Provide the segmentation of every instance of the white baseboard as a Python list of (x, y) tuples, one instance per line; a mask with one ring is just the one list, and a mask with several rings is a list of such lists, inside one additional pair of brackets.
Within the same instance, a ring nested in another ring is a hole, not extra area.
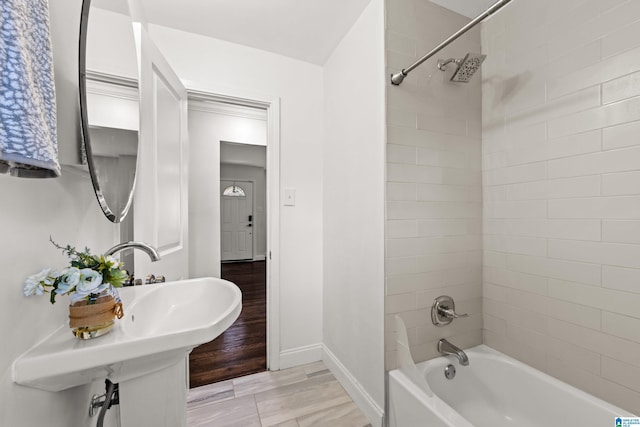
[(266, 255), (262, 254), (264, 255), (256, 255), (253, 257), (253, 261), (262, 261), (266, 260)]
[(319, 343), (282, 351), (279, 356), (279, 369), (286, 369), (291, 367), (298, 366), (322, 360), (322, 344)]
[(383, 423), (383, 416), (384, 412), (382, 408), (377, 404), (349, 371), (326, 346), (322, 343), (322, 360), (346, 391), (354, 402), (369, 419), (373, 427), (382, 427)]

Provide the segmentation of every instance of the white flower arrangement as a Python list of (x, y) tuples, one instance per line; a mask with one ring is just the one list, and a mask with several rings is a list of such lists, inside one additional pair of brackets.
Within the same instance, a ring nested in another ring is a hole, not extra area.
[(70, 266), (60, 271), (52, 268), (46, 268), (39, 272), (28, 277), (23, 284), (23, 292), (25, 296), (50, 294), (50, 301), (53, 305), (57, 295), (70, 295), (71, 304), (84, 300), (90, 304), (96, 299), (98, 295), (104, 292), (119, 300), (117, 289), (122, 286), (127, 277), (127, 273), (123, 268), (123, 264), (112, 256), (92, 255), (87, 247), (81, 252), (68, 245), (64, 247), (60, 246), (51, 239), (52, 244), (63, 252), (71, 260)]

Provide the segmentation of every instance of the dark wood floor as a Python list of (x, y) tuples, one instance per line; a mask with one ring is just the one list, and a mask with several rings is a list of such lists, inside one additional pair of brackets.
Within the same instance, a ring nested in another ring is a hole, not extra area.
[(214, 340), (197, 347), (192, 351), (189, 358), (190, 376), (190, 387), (192, 388), (266, 370), (266, 261), (252, 262), (222, 263), (222, 278), (233, 282), (241, 289), (243, 296), (242, 302), (243, 306), (241, 314), (234, 324), (221, 335)]

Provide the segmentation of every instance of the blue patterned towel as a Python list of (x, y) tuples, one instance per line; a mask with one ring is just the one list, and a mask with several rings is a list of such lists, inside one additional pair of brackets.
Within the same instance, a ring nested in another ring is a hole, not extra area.
[(56, 128), (56, 111), (53, 66), (49, 28), (48, 0), (0, 0), (0, 173), (9, 173), (14, 176), (39, 178), (60, 176), (60, 169), (58, 158)]

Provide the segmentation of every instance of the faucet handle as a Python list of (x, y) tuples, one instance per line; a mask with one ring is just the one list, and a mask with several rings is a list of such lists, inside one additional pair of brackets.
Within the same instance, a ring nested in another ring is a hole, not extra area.
[(442, 295), (436, 298), (433, 303), (431, 313), (432, 323), (437, 326), (444, 326), (450, 324), (453, 319), (468, 317), (468, 314), (458, 314), (455, 310), (455, 303), (451, 297)]
[(134, 286), (135, 282), (135, 279), (134, 274), (130, 274), (127, 270), (125, 270), (127, 274), (127, 279), (124, 280), (123, 286), (127, 287), (128, 286)]
[(152, 274), (146, 275), (145, 284), (147, 284), (164, 283), (166, 280), (165, 276), (161, 275), (156, 276)]
[(470, 316), (467, 314), (459, 314), (454, 311), (454, 309), (448, 308), (444, 306), (440, 306), (438, 309), (439, 313), (445, 317), (453, 319), (460, 318), (464, 318)]

